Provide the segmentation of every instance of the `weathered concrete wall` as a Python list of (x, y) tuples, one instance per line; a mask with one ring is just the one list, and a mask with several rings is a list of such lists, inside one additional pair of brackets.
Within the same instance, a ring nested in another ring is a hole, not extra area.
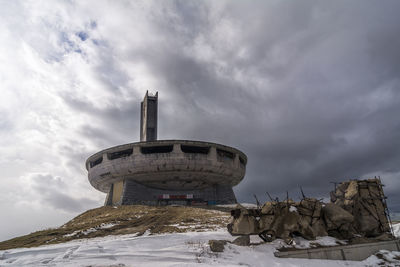
[(124, 185), (124, 181), (122, 180), (123, 181), (119, 181), (113, 184), (112, 188), (113, 188), (112, 200), (112, 204), (114, 205), (121, 204), (121, 200), (123, 192)]
[(216, 194), (217, 198), (216, 200), (217, 204), (226, 204), (237, 203), (237, 201), (233, 191), (232, 186), (228, 185), (216, 185)]
[(315, 248), (297, 250), (289, 251), (275, 252), (274, 254), (276, 257), (291, 258), (323, 259), (336, 260), (345, 260), (360, 261), (365, 259), (372, 255), (380, 250), (400, 251), (400, 239), (395, 239), (397, 240), (385, 241), (353, 245), (335, 246), (331, 247)]
[(111, 205), (112, 205), (113, 191), (113, 185), (111, 185), (108, 193), (107, 194), (104, 205), (106, 206)]
[(132, 180), (127, 179), (124, 183), (124, 188), (121, 203), (123, 205), (140, 204), (153, 205), (157, 204), (157, 201), (161, 195), (167, 194), (172, 195), (193, 195), (193, 199), (201, 199), (205, 201), (212, 201), (218, 204), (229, 204), (236, 203), (236, 199), (233, 191), (231, 186), (226, 186), (216, 185), (210, 186), (206, 188), (195, 190), (165, 190), (148, 187), (144, 185), (138, 183)]

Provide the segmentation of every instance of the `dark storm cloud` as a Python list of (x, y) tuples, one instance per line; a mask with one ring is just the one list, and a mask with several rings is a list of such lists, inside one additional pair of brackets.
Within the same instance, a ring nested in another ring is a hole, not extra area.
[(96, 117), (102, 123), (92, 124), (86, 124), (81, 127), (81, 134), (87, 137), (94, 142), (100, 145), (111, 144), (118, 144), (124, 138), (136, 138), (139, 134), (138, 128), (140, 116), (139, 118), (140, 106), (139, 108), (140, 99), (136, 99), (128, 101), (121, 99), (120, 106), (96, 106), (91, 102), (66, 95), (62, 95), (62, 98), (69, 107), (82, 113), (86, 113), (92, 117)]
[[(332, 33), (321, 33), (322, 38), (314, 38), (310, 44), (301, 46), (308, 48), (297, 52), (309, 54), (307, 59), (297, 57), (296, 66), (289, 68), (293, 75), (276, 83), (281, 91), (276, 96), (278, 106), (271, 107), (258, 105), (254, 110), (276, 113), (279, 121), (269, 121), (267, 117), (256, 117), (249, 125), (257, 125), (255, 134), (251, 139), (260, 143), (248, 143), (247, 151), (249, 159), (247, 180), (239, 187), (240, 195), (253, 192), (265, 195), (266, 190), (282, 194), (284, 190), (292, 190), (300, 185), (308, 186), (313, 194), (324, 192), (331, 188), (328, 181), (337, 181), (348, 178), (356, 178), (369, 173), (393, 171), (399, 173), (399, 121), (400, 107), (398, 71), (398, 49), (384, 49), (397, 43), (399, 31), (394, 25), (400, 23), (389, 7), (374, 6), (366, 5), (371, 9), (359, 8), (366, 13), (361, 14), (358, 8), (353, 7), (331, 21), (320, 24), (321, 29), (330, 28), (337, 24), (347, 27)], [(386, 31), (385, 37), (392, 36), (382, 43), (382, 39), (378, 37), (381, 31)], [(390, 202), (394, 205), (398, 200), (392, 193)], [(372, 13), (375, 21), (369, 21)], [(375, 53), (371, 54), (371, 47), (374, 47)], [(257, 126), (265, 122), (265, 127)], [(324, 42), (314, 42), (319, 39)], [(249, 179), (255, 179), (254, 184)], [(351, 24), (343, 25), (346, 21)], [(382, 56), (378, 51), (382, 49)], [(352, 25), (353, 20), (357, 25)]]
[[(240, 201), (252, 201), (252, 193), (265, 196), (265, 191), (282, 196), (287, 190), (296, 196), (300, 184), (309, 195), (327, 196), (332, 187), (331, 182), (373, 174), (379, 175), (390, 174), (395, 177), (400, 174), (400, 49), (400, 17), (397, 13), (400, 7), (399, 1), (316, 1), (284, 2), (280, 1), (230, 2), (221, 8), (214, 2), (196, 4), (179, 1), (174, 5), (167, 5), (159, 17), (152, 17), (151, 28), (159, 39), (140, 47), (124, 48), (123, 57), (110, 57), (108, 66), (116, 66), (114, 60), (135, 62), (145, 65), (160, 83), (159, 92), (159, 137), (208, 140), (238, 147), (248, 155), (247, 176), (235, 190)], [(82, 128), (82, 133), (89, 138), (105, 140), (104, 145), (131, 142), (138, 134), (139, 103), (141, 95), (117, 107), (99, 107), (64, 96), (65, 100), (72, 108), (91, 115), (104, 123), (96, 126), (87, 125)], [(120, 85), (117, 81), (123, 76), (122, 83), (127, 85), (129, 77), (114, 73), (108, 87), (117, 89)], [(396, 192), (390, 189), (388, 193), (390, 206), (400, 212)], [(196, 53), (211, 48), (213, 56), (207, 59), (200, 58)], [(201, 38), (205, 41), (199, 50), (194, 49)], [(220, 36), (229, 31), (233, 32), (225, 38)], [(100, 72), (107, 73), (107, 67)]]
[(31, 188), (37, 195), (37, 199), (44, 205), (52, 207), (56, 209), (61, 210), (68, 212), (78, 212), (87, 209), (88, 207), (92, 207), (96, 205), (96, 201), (84, 197), (82, 198), (74, 198), (72, 193), (65, 191), (69, 186), (59, 177), (54, 177), (49, 174), (37, 174), (30, 176)]

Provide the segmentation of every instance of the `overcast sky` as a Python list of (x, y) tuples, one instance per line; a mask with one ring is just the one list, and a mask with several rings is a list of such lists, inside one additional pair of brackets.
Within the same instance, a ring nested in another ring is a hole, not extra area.
[(159, 92), (159, 139), (183, 139), (206, 140), (236, 147), (248, 155), (247, 173), (241, 184), (234, 188), (239, 202), (253, 202), (253, 193), (265, 202), (267, 192), (284, 199), (287, 190), (293, 199), (300, 197), (299, 186), (310, 196), (326, 197), (334, 185), (329, 182), (380, 175), (384, 181), (390, 209), (400, 213), (400, 46), (400, 1), (219, 1), (27, 1), (0, 1), (0, 240), (46, 228), (58, 226), (87, 209), (101, 206), (106, 196), (90, 186), (84, 164), (87, 157), (101, 149), (139, 140), (139, 107), (146, 90)]

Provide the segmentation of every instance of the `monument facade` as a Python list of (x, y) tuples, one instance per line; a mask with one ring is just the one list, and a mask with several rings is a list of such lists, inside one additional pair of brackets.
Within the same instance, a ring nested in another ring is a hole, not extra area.
[(141, 103), (140, 142), (121, 145), (105, 149), (89, 157), (86, 162), (89, 181), (96, 189), (107, 194), (105, 205), (124, 205), (135, 204), (158, 205), (175, 204), (194, 205), (231, 204), (237, 202), (232, 187), (238, 184), (245, 176), (247, 158), (245, 154), (237, 149), (219, 144), (209, 142), (186, 140), (157, 140), (158, 100), (158, 93), (151, 95), (146, 92), (144, 99)]

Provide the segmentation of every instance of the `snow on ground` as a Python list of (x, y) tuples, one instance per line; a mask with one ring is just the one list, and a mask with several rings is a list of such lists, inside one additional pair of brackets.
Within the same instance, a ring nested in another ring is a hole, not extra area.
[[(13, 249), (0, 252), (0, 266), (135, 266), (211, 266), (219, 265), (226, 266), (237, 266), (241, 265), (254, 266), (322, 266), (326, 267), (333, 266), (376, 266), (380, 261), (376, 256), (372, 256), (362, 262), (321, 260), (293, 259), (276, 258), (273, 254), (276, 248), (284, 244), (282, 240), (276, 240), (271, 243), (263, 243), (246, 247), (242, 247), (227, 243), (224, 253), (214, 253), (210, 251), (207, 240), (214, 239), (234, 240), (234, 238), (224, 229), (212, 232), (195, 232), (152, 235), (147, 230), (143, 236), (130, 235), (110, 236), (99, 238), (75, 240), (67, 243), (30, 248)], [(381, 256), (391, 260), (400, 256), (400, 252), (381, 251)], [(323, 237), (314, 242), (327, 245), (334, 245), (336, 240), (329, 237)], [(310, 247), (310, 241), (299, 238), (295, 240), (298, 247)], [(257, 236), (252, 236), (251, 243), (257, 243), (261, 241)], [(394, 225), (399, 233), (400, 224)]]
[(396, 223), (398, 224), (392, 224), (392, 228), (395, 236), (398, 238), (400, 238), (400, 223)]
[(78, 234), (88, 235), (90, 233), (95, 232), (99, 229), (106, 229), (111, 228), (118, 224), (110, 223), (103, 223), (99, 226), (94, 228), (90, 228), (86, 230), (78, 230), (73, 232), (69, 234), (64, 235), (64, 237), (70, 237), (74, 236)]

